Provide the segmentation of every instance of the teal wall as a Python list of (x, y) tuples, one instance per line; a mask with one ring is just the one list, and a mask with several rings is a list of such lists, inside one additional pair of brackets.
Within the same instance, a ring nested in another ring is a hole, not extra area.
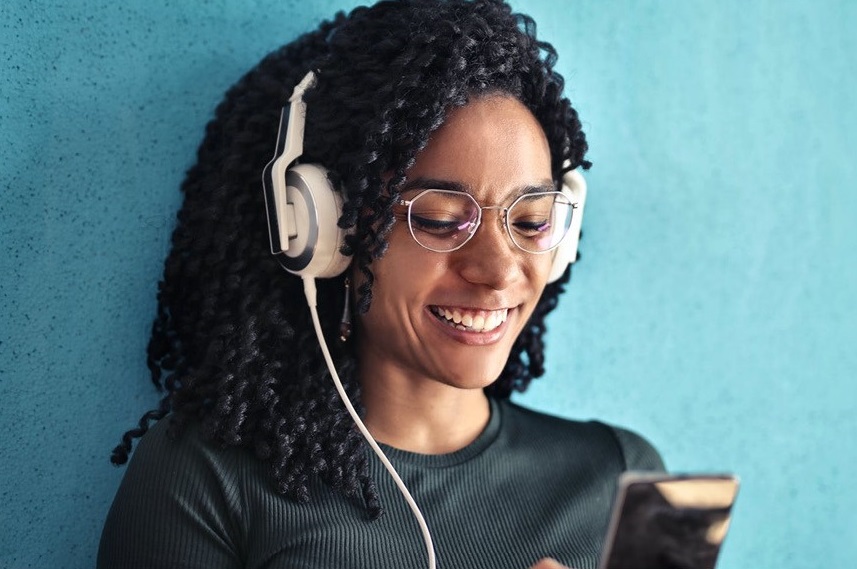
[[(744, 483), (721, 567), (761, 569), (852, 567), (857, 560), (857, 493), (852, 471), (857, 465), (857, 265), (853, 249), (857, 243), (857, 107), (854, 103), (857, 3), (842, 1), (596, 1), (519, 0), (560, 52), (559, 67), (589, 131), (593, 160), (582, 253), (570, 292), (551, 321), (549, 377), (521, 399), (531, 405), (570, 417), (596, 417), (634, 427), (655, 441), (673, 471), (728, 470), (740, 473)], [(63, 2), (4, 0), (0, 13), (0, 243), (0, 568), (92, 567), (101, 524), (123, 471), (106, 460), (119, 435), (157, 401), (144, 362), (145, 344), (183, 172), (191, 164), (205, 125), (224, 90), (265, 53), (352, 2), (279, 0), (183, 2), (83, 0)]]

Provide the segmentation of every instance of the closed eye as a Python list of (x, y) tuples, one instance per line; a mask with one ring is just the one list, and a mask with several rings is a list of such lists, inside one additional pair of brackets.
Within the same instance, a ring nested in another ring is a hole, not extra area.
[(542, 220), (520, 221), (515, 221), (512, 225), (515, 230), (522, 235), (527, 236), (534, 236), (549, 231), (551, 227), (551, 225), (548, 219), (540, 219)]
[(453, 219), (434, 219), (411, 214), (411, 223), (414, 229), (427, 232), (438, 235), (457, 231), (463, 228), (460, 221)]

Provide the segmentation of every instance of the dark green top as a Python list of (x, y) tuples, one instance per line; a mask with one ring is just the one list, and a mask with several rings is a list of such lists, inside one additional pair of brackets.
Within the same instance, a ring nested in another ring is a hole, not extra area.
[[(203, 440), (194, 428), (175, 441), (166, 436), (166, 421), (161, 421), (142, 439), (129, 466), (106, 521), (98, 556), (98, 568), (269, 568), (312, 569), (364, 568), (426, 569), (427, 559), (420, 531), (403, 498), (373, 453), (370, 467), (386, 512), (378, 521), (370, 522), (362, 505), (349, 500), (313, 479), (310, 504), (297, 504), (277, 493), (266, 465), (244, 449), (222, 449)], [(596, 422), (576, 422), (536, 413), (509, 402), (492, 402), (492, 416), (484, 432), (468, 447), (447, 455), (421, 455), (384, 447), (426, 517), (434, 539), (439, 569), (524, 569), (548, 555), (576, 569), (594, 569), (607, 525), (618, 475), (624, 470), (662, 470), (659, 454), (644, 440), (631, 432)]]

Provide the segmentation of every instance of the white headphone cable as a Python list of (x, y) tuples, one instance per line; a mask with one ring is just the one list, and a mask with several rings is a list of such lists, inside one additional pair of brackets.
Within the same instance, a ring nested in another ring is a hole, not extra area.
[(422, 513), (403, 481), (380, 447), (369, 432), (351, 403), (346, 393), (336, 370), (322, 331), (317, 310), (316, 290), (315, 279), (310, 276), (303, 276), (305, 294), (310, 311), (315, 331), (325, 360), (336, 388), (347, 410), (353, 419), (356, 425), (372, 449), (379, 458), (399, 489), (413, 513), (420, 528), (426, 547), (429, 569), (436, 569), (436, 562), (434, 548), (429, 529)]

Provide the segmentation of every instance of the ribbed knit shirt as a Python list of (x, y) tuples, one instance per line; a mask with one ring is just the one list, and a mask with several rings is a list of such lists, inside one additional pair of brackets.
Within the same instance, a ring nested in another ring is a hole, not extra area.
[[(224, 569), (346, 569), (426, 569), (427, 555), (417, 523), (380, 461), (372, 454), (370, 472), (378, 487), (385, 513), (378, 520), (369, 521), (364, 504), (344, 497), (317, 479), (310, 479), (311, 502), (301, 505), (276, 492), (269, 467), (246, 449), (224, 448), (204, 440), (194, 427), (175, 440), (167, 436), (167, 421), (160, 421), (143, 437), (127, 470), (106, 521), (98, 554), (98, 569), (175, 568)], [(576, 422), (531, 411), (510, 402), (492, 402), (490, 423), (475, 441), (459, 451), (441, 455), (418, 455), (382, 445), (424, 513), (435, 543), (438, 569), (525, 569), (546, 555), (576, 569), (595, 569), (606, 530), (619, 474), (627, 470), (663, 470), (662, 462), (653, 447), (635, 433), (598, 422)]]

